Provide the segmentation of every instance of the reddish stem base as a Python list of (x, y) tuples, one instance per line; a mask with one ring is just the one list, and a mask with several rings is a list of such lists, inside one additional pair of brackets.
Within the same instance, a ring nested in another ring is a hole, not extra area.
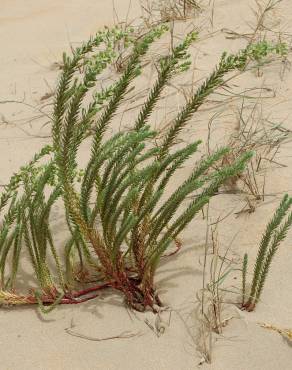
[(251, 312), (255, 310), (256, 304), (252, 302), (247, 302), (243, 304), (241, 308), (243, 310), (248, 311), (246, 312)]
[[(99, 296), (96, 292), (103, 289), (112, 288), (121, 292), (122, 292), (125, 297), (127, 304), (134, 309), (143, 313), (148, 307), (156, 312), (155, 306), (162, 306), (162, 303), (152, 287), (149, 288), (142, 291), (139, 280), (125, 276), (123, 279), (118, 282), (114, 281), (110, 281), (102, 284), (95, 285), (85, 289), (67, 292), (57, 304), (79, 304), (94, 299)], [(37, 298), (33, 292), (27, 296), (19, 296), (15, 295), (14, 303), (11, 300), (11, 304), (38, 304), (40, 302), (46, 306), (52, 305), (57, 301), (60, 294), (56, 289), (53, 289), (49, 292), (45, 293)]]

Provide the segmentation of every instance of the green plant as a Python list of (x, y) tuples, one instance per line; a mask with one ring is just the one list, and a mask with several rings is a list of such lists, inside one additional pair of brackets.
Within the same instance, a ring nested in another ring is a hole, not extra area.
[(248, 259), (248, 254), (246, 253), (245, 252), (243, 260), (242, 273), (242, 303), (244, 306), (246, 295), (246, 279), (247, 275)]
[[(45, 311), (44, 305), (51, 305), (50, 310), (58, 304), (79, 303), (95, 297), (99, 289), (110, 287), (122, 292), (131, 307), (140, 310), (162, 304), (155, 290), (154, 276), (161, 258), (170, 245), (227, 179), (241, 172), (252, 153), (245, 153), (234, 162), (212, 171), (213, 166), (228, 152), (228, 148), (223, 148), (198, 162), (188, 178), (168, 197), (165, 191), (171, 178), (184, 163), (196, 150), (201, 141), (196, 141), (180, 149), (175, 148), (176, 139), (183, 128), (209, 95), (217, 88), (224, 84), (224, 77), (228, 72), (238, 69), (243, 70), (252, 57), (249, 47), (234, 55), (223, 54), (219, 64), (177, 115), (159, 144), (157, 133), (150, 128), (147, 122), (167, 83), (173, 76), (187, 69), (190, 63), (187, 49), (198, 35), (190, 33), (182, 43), (174, 47), (171, 54), (159, 60), (158, 76), (130, 131), (123, 130), (106, 139), (104, 135), (112, 119), (135, 78), (141, 73), (140, 62), (152, 43), (166, 31), (166, 27), (162, 26), (154, 29), (133, 43), (133, 49), (121, 76), (113, 85), (100, 92), (95, 91), (97, 77), (116, 57), (113, 47), (118, 39), (125, 36), (118, 29), (102, 31), (74, 51), (71, 57), (64, 53), (62, 72), (56, 92), (52, 123), (53, 144), (40, 150), (29, 164), (12, 177), (0, 199), (0, 211), (6, 210), (0, 230), (0, 260), (1, 282), (0, 301), (4, 304), (38, 304)], [(39, 288), (28, 295), (15, 294), (15, 285), (23, 246), (27, 249)], [(52, 230), (50, 216), (55, 203), (63, 199), (66, 220), (70, 236), (64, 248), (57, 247)], [(77, 158), (80, 145), (89, 135), (92, 142), (88, 162), (84, 169), (79, 170)], [(85, 288), (77, 285), (79, 280), (82, 284), (94, 281), (99, 283)], [(192, 194), (197, 194), (185, 209), (183, 203)], [(91, 93), (93, 98), (86, 107), (85, 102)]]
[[(267, 226), (266, 230), (261, 240), (254, 268), (253, 278), (251, 287), (251, 291), (248, 297), (248, 300), (243, 303), (242, 307), (248, 311), (253, 311), (260, 298), (269, 270), (273, 258), (280, 244), (285, 238), (289, 229), (292, 224), (292, 212), (288, 213), (292, 205), (292, 197), (290, 197), (286, 194), (282, 200), (272, 219)], [(243, 270), (243, 287), (245, 288), (246, 271), (247, 269), (247, 254), (244, 259)], [(243, 294), (245, 295), (245, 289), (243, 290)]]

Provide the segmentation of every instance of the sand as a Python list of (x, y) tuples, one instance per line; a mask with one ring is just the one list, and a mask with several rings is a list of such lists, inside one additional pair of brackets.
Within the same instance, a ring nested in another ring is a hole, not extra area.
[[(128, 370), (171, 369), (188, 370), (197, 368), (217, 370), (255, 370), (292, 369), (292, 352), (290, 344), (278, 333), (260, 327), (258, 323), (269, 323), (282, 328), (292, 328), (292, 296), (291, 292), (292, 270), (292, 233), (281, 246), (273, 264), (260, 304), (254, 313), (241, 312), (233, 305), (227, 305), (222, 317), (229, 320), (221, 335), (214, 335), (215, 342), (212, 351), (212, 363), (199, 365), (202, 355), (197, 348), (198, 321), (196, 317), (197, 293), (202, 288), (202, 266), (206, 226), (206, 221), (200, 216), (191, 223), (182, 238), (183, 250), (174, 257), (163, 262), (157, 276), (157, 284), (162, 300), (171, 309), (160, 314), (166, 331), (158, 337), (146, 324), (145, 319), (154, 326), (158, 319), (152, 313), (140, 314), (127, 311), (119, 294), (101, 294), (100, 298), (81, 305), (61, 307), (44, 317), (34, 308), (0, 310), (0, 342), (1, 370), (33, 369), (79, 369)], [(118, 20), (114, 15), (112, 2), (108, 0), (35, 1), (1, 0), (0, 37), (1, 41), (0, 68), (0, 184), (5, 184), (13, 172), (28, 161), (43, 144), (50, 142), (48, 117), (43, 114), (50, 111), (51, 100), (49, 96), (53, 93), (62, 51), (74, 46), (105, 25), (111, 25)], [(257, 203), (255, 212), (236, 215), (246, 204), (243, 195), (226, 193), (216, 196), (211, 202), (209, 212), (210, 224), (220, 217), (228, 216), (219, 226), (219, 238), (222, 255), (235, 235), (236, 237), (228, 254), (236, 266), (245, 252), (249, 252), (250, 260), (254, 261), (260, 236), (284, 192), (292, 192), (292, 142), (288, 140), (280, 148), (275, 160), (282, 165), (271, 164), (266, 171), (265, 200)], [(203, 12), (187, 22), (175, 22), (175, 30), (178, 34), (190, 29), (192, 24), (200, 27), (201, 40), (191, 48), (195, 69), (179, 80), (176, 86), (195, 87), (214, 67), (224, 49), (233, 52), (247, 44), (243, 38), (227, 38), (226, 28), (242, 34), (251, 32), (255, 2), (251, 0), (216, 0), (213, 9), (203, 0)], [(261, 101), (263, 116), (292, 130), (292, 74), (288, 66), (278, 61), (264, 67), (260, 78), (253, 72), (247, 72), (230, 82), (229, 88), (238, 93), (245, 89), (265, 87), (266, 98)], [(201, 138), (205, 141), (200, 151), (205, 152), (208, 123), (215, 112), (220, 112), (213, 124), (211, 143), (213, 148), (223, 143), (237, 127), (236, 110), (243, 101), (239, 98), (230, 99), (216, 93), (201, 111), (196, 114), (182, 136), (186, 140)], [(285, 32), (285, 39), (291, 42), (292, 24), (292, 6), (290, 0), (283, 0), (268, 19), (269, 24), (274, 30)], [(170, 90), (152, 121), (154, 126), (164, 124), (166, 119), (183, 101), (174, 90)], [(141, 11), (138, 0), (115, 0), (115, 10), (119, 20), (131, 20), (139, 18)], [(136, 88), (136, 92), (150, 85), (152, 73), (149, 68), (144, 79)], [(235, 271), (226, 286), (240, 286), (240, 272)], [(190, 170), (191, 162), (173, 183), (174, 188)], [(70, 331), (97, 339), (90, 340), (70, 335)], [(131, 110), (123, 116), (125, 121), (135, 116), (135, 111)], [(133, 334), (133, 338), (117, 338), (126, 332)], [(122, 115), (118, 115), (112, 125), (119, 123)]]

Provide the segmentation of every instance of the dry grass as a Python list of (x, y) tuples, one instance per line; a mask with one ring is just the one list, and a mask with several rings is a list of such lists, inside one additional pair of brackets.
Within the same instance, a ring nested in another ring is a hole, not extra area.
[(194, 0), (141, 0), (141, 6), (143, 14), (144, 23), (149, 27), (153, 26), (155, 24), (170, 22), (186, 20), (193, 17), (201, 8), (198, 1)]
[(268, 32), (276, 33), (272, 28), (277, 25), (279, 21), (276, 13), (277, 7), (283, 0), (267, 0), (263, 1), (255, 0), (254, 3), (254, 7), (252, 8), (253, 20), (247, 24), (250, 28), (250, 32), (241, 33), (225, 28), (223, 28), (227, 38), (232, 39), (237, 39), (242, 38), (246, 40), (250, 43), (262, 40)]
[[(226, 310), (228, 302), (226, 297), (226, 293), (231, 292), (222, 285), (232, 272), (236, 270), (234, 266), (235, 262), (232, 258), (228, 259), (229, 247), (222, 253), (219, 240), (218, 226), (220, 221), (218, 220), (215, 225), (210, 227), (208, 222), (206, 234), (203, 268), (203, 285), (201, 290), (197, 295), (198, 305), (197, 316), (199, 323), (199, 328), (196, 342), (198, 351), (202, 356), (201, 362), (211, 363), (212, 357), (213, 346), (217, 336), (223, 334), (223, 329), (233, 317), (231, 316), (226, 316), (227, 310)], [(207, 212), (206, 219), (209, 220), (209, 209)]]
[(237, 113), (237, 124), (234, 132), (229, 139), (228, 144), (233, 150), (223, 159), (223, 163), (228, 163), (246, 150), (250, 150), (254, 152), (254, 156), (244, 172), (239, 176), (228, 181), (227, 186), (232, 190), (236, 192), (240, 189), (254, 200), (264, 200), (265, 190), (265, 178), (267, 170), (273, 165), (285, 166), (276, 161), (276, 156), (282, 143), (286, 140), (289, 134), (289, 130), (285, 129), (282, 125), (272, 122), (269, 117), (264, 115), (262, 107), (261, 99), (255, 102), (252, 107), (247, 107), (244, 98), (241, 105)]

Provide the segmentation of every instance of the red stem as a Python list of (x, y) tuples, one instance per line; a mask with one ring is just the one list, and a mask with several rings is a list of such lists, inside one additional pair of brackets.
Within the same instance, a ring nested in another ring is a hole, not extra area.
[(71, 298), (77, 298), (85, 295), (89, 293), (98, 291), (98, 290), (107, 288), (112, 287), (114, 286), (114, 282), (109, 282), (102, 284), (93, 286), (89, 288), (77, 291), (75, 291), (69, 294), (66, 294), (66, 297)]

